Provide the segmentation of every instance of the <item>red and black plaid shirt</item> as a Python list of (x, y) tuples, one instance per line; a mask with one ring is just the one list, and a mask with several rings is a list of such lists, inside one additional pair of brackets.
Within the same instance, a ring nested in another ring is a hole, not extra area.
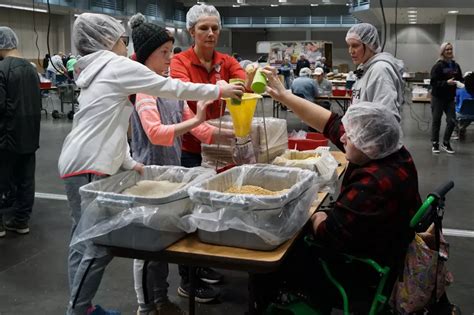
[[(320, 224), (316, 232), (316, 239), (325, 246), (333, 249), (370, 257), (384, 263), (391, 263), (403, 252), (411, 232), (408, 230), (409, 221), (421, 204), (418, 188), (417, 172), (412, 157), (403, 146), (400, 150), (382, 159), (373, 160), (362, 166), (349, 163), (334, 210), (329, 213), (326, 221)], [(340, 138), (345, 133), (340, 117), (333, 114), (330, 118), (325, 128), (324, 133), (340, 150), (344, 151)]]

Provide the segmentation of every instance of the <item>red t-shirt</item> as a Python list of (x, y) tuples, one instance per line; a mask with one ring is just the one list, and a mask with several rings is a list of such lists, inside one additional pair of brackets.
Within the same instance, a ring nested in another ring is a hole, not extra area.
[[(170, 70), (170, 76), (186, 82), (215, 84), (218, 80), (224, 80), (228, 82), (230, 78), (239, 78), (245, 80), (246, 74), (236, 59), (228, 55), (214, 51), (212, 63), (212, 68), (210, 72), (201, 63), (194, 50), (194, 46), (187, 50), (175, 55), (171, 61)], [(183, 137), (183, 151), (194, 153), (201, 153), (201, 142), (189, 133), (186, 133)], [(221, 116), (220, 111), (220, 100), (216, 100), (215, 102), (207, 107), (206, 120), (217, 118)], [(196, 113), (196, 101), (187, 101), (188, 105), (193, 112)], [(225, 104), (222, 104), (222, 112), (224, 112)]]

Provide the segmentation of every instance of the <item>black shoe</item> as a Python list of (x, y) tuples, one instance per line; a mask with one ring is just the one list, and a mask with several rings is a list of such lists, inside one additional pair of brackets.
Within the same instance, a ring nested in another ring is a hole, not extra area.
[(21, 223), (13, 219), (4, 223), (5, 230), (14, 231), (19, 234), (27, 234), (30, 232), (29, 227), (27, 223)]
[(221, 282), (223, 279), (223, 275), (220, 273), (210, 268), (197, 268), (197, 269), (196, 273), (198, 278), (205, 282), (209, 284), (215, 284)]
[(441, 144), (441, 149), (442, 149), (448, 153), (450, 154), (454, 154), (455, 152), (450, 145), (450, 143), (448, 142), (443, 142), (442, 146)]
[[(219, 295), (219, 291), (206, 284), (201, 281), (198, 281), (198, 285), (195, 289), (195, 301), (199, 303), (208, 303), (216, 299)], [(184, 283), (182, 282), (177, 291), (178, 295), (184, 297), (189, 298), (190, 294), (190, 283)]]
[(434, 142), (432, 144), (432, 153), (437, 154), (439, 154), (440, 153), (439, 144), (440, 143)]

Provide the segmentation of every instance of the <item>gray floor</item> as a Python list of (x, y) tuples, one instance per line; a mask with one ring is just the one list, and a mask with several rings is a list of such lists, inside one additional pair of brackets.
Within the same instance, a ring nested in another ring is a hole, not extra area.
[[(63, 314), (67, 303), (68, 295), (66, 275), (66, 256), (70, 225), (69, 212), (66, 201), (37, 198), (31, 222), (31, 234), (22, 237), (9, 232), (0, 242), (0, 315), (53, 314)], [(439, 155), (432, 155), (430, 147), (428, 127), (430, 116), (429, 105), (414, 105), (410, 107), (405, 107), (403, 113), (403, 128), (405, 135), (405, 144), (414, 157), (419, 173), (420, 190), (423, 196), (440, 183), (448, 179), (454, 179), (456, 187), (448, 196), (444, 224), (445, 228), (465, 230), (473, 230), (474, 218), (469, 197), (473, 190), (474, 170), (472, 163), (474, 152), (474, 128), (468, 129), (467, 139), (463, 144), (453, 140), (453, 147), (456, 151), (456, 155), (449, 155), (443, 152)], [(71, 128), (71, 123), (65, 119), (53, 120), (50, 115), (46, 120), (43, 113), (41, 136), (41, 147), (37, 154), (36, 191), (42, 193), (65, 194), (57, 172), (57, 160), (63, 139)], [(449, 290), (451, 300), (461, 306), (464, 314), (474, 314), (474, 274), (472, 264), (474, 257), (474, 244), (472, 238), (447, 236), (452, 248), (449, 266), (455, 277), (455, 282)], [(106, 307), (111, 307), (121, 310), (123, 314), (133, 314), (136, 310), (136, 302), (132, 278), (132, 261), (125, 259), (115, 259), (107, 269), (95, 301)], [(247, 292), (246, 274), (240, 272), (222, 271), (226, 276), (226, 282), (218, 287), (223, 291), (218, 302), (210, 305), (198, 305), (196, 314), (243, 314), (246, 308)], [(179, 279), (176, 266), (172, 266), (169, 279), (170, 285), (169, 295), (171, 299), (185, 308), (187, 301), (177, 296), (176, 289)], [(281, 116), (288, 119), (289, 130), (303, 126), (292, 114), (284, 111)], [(271, 114), (271, 106), (268, 102), (265, 111), (267, 115)]]

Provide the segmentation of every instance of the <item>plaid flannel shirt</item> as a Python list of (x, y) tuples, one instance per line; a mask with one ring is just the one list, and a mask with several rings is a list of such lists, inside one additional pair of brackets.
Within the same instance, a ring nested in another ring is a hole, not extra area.
[[(406, 243), (412, 235), (408, 228), (409, 221), (421, 204), (418, 188), (417, 172), (412, 157), (403, 146), (400, 150), (382, 159), (372, 160), (366, 164), (361, 166), (349, 163), (342, 183), (341, 190), (333, 210), (328, 215), (327, 219), (319, 225), (315, 234), (318, 241), (325, 246), (336, 250), (370, 257), (376, 259), (380, 262), (389, 263), (399, 258), (406, 248)], [(340, 150), (344, 151), (340, 138), (345, 132), (340, 117), (333, 114), (326, 125), (324, 133)]]

